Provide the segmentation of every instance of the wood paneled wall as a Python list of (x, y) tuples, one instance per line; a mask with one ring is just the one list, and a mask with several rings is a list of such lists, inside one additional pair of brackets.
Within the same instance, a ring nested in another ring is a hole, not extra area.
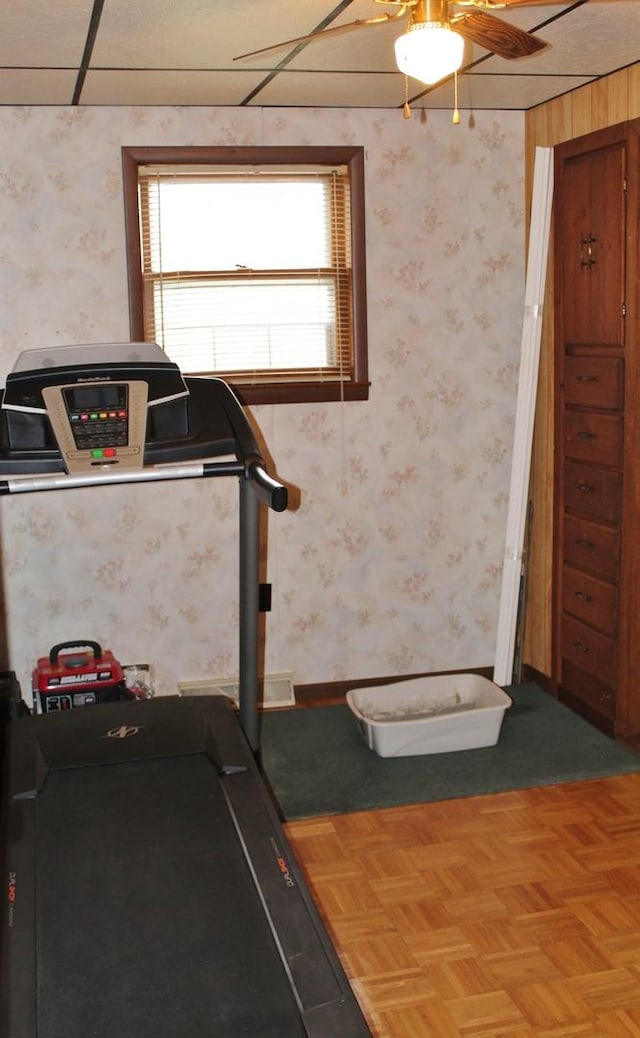
[[(527, 567), (527, 586), (523, 661), (541, 674), (549, 676), (551, 672), (551, 605), (554, 447), (553, 440), (553, 332), (554, 322), (553, 305), (553, 240), (550, 246), (543, 326), (531, 472), (530, 494), (533, 506)], [(525, 119), (525, 187), (527, 213), (530, 205), (535, 147), (548, 147), (621, 122), (640, 117), (640, 62), (527, 112)]]

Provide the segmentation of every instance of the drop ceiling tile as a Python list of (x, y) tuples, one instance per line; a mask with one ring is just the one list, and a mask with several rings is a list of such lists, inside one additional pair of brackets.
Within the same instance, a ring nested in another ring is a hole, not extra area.
[[(406, 20), (387, 24), (383, 24), (354, 29), (347, 33), (320, 39), (304, 48), (288, 67), (296, 69), (316, 69), (332, 71), (346, 70), (376, 72), (397, 71), (394, 52), (394, 41), (405, 32)], [(361, 12), (362, 18), (379, 12), (369, 4), (365, 4), (365, 10)], [(344, 16), (334, 24), (355, 21), (357, 18)]]
[(62, 3), (53, 3), (49, 0), (29, 0), (29, 3), (3, 3), (2, 8), (0, 39), (0, 66), (13, 67), (67, 67), (79, 64), (83, 53), (93, 5), (92, 0), (66, 0)]
[[(253, 0), (236, 0), (217, 3), (213, 0), (185, 0), (181, 3), (169, 0), (107, 0), (102, 17), (91, 64), (102, 67), (157, 68), (233, 68), (233, 56), (280, 40), (312, 31), (334, 5), (327, 0), (306, 0), (302, 3), (280, 0), (258, 3)], [(268, 64), (274, 60), (270, 54)]]
[[(459, 76), (458, 103), (460, 109), (526, 110), (585, 84), (590, 81), (588, 77), (516, 76), (509, 76), (506, 90), (504, 77), (484, 74), (472, 74)], [(448, 82), (415, 99), (414, 104), (429, 108), (452, 108), (454, 99), (453, 82)]]
[(54, 69), (21, 69), (0, 69), (0, 105), (70, 105), (73, 96), (77, 75), (74, 70)]
[(342, 72), (312, 73), (284, 70), (274, 77), (253, 100), (252, 104), (279, 107), (401, 107), (404, 99), (403, 77), (398, 73), (346, 73)]
[(152, 105), (215, 106), (238, 105), (252, 90), (261, 77), (249, 72), (222, 72), (203, 70), (94, 70), (87, 73), (80, 103), (88, 105), (126, 105), (139, 106)]

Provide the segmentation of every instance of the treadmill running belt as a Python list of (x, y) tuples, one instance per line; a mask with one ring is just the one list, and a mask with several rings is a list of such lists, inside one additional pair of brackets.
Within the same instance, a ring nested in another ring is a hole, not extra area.
[(218, 773), (204, 752), (186, 756), (126, 762), (112, 766), (51, 771), (39, 794), (35, 835), (39, 863), (36, 897), (38, 984), (38, 1038), (139, 1038), (140, 1034), (156, 1034), (162, 1038), (212, 1038), (303, 1037), (306, 1033), (280, 957), (274, 953), (272, 934), (226, 805)]

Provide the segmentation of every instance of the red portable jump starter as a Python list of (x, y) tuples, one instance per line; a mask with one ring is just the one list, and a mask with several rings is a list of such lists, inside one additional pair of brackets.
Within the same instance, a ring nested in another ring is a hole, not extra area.
[(96, 641), (72, 641), (58, 644), (52, 647), (48, 656), (39, 658), (32, 674), (32, 687), (34, 706), (39, 706), (42, 713), (72, 709), (77, 707), (132, 698), (126, 688), (122, 667), (109, 650), (104, 652)]

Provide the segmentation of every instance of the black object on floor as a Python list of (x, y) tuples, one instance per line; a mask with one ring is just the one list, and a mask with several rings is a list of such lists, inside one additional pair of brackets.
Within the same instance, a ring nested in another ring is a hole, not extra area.
[(108, 704), (14, 721), (9, 728), (8, 860), (9, 910), (4, 919), (1, 1032), (4, 1038), (134, 1038), (208, 1038), (212, 1037), (364, 1038), (370, 1034), (291, 853), (244, 736), (224, 696)]
[(347, 706), (337, 705), (265, 713), (262, 723), (262, 757), (264, 770), (286, 820), (457, 798), (605, 776), (640, 770), (640, 756), (608, 737), (532, 683), (506, 688), (514, 703), (506, 712), (497, 746), (442, 754), (392, 758), (381, 758), (367, 747)]

